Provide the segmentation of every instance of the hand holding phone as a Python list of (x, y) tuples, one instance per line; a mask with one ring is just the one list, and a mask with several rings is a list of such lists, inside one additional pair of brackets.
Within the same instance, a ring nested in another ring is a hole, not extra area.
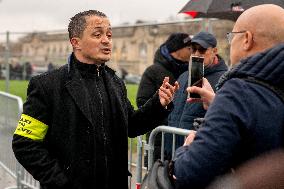
[(210, 105), (213, 101), (215, 97), (215, 94), (213, 89), (210, 84), (206, 78), (203, 78), (203, 81), (202, 88), (197, 87), (193, 86), (194, 87), (188, 87), (186, 92), (194, 94), (195, 93), (200, 94), (202, 98), (190, 98), (190, 96), (187, 100), (187, 102), (192, 103), (198, 102), (202, 102), (203, 104), (204, 109), (207, 110)]
[[(189, 64), (189, 71), (188, 86), (193, 86), (202, 87), (204, 74), (204, 57), (192, 56), (191, 55), (191, 60)], [(189, 97), (192, 98), (201, 98), (199, 94), (193, 93), (189, 93)]]

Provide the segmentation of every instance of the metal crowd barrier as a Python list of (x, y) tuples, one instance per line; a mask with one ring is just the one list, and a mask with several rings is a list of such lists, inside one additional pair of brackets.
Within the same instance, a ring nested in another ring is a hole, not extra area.
[(3, 92), (0, 91), (0, 147), (1, 151), (0, 156), (0, 165), (4, 170), (7, 173), (16, 181), (18, 172), (17, 161), (14, 156), (11, 146), (12, 142), (12, 137), (19, 118), (21, 114), (22, 110), (22, 99), (19, 97)]
[(143, 156), (144, 155), (143, 151), (148, 151), (148, 170), (151, 168), (154, 162), (154, 155), (153, 157), (154, 149), (154, 144), (156, 137), (158, 133), (162, 133), (161, 150), (161, 160), (164, 161), (164, 136), (167, 132), (167, 134), (172, 134), (172, 158), (174, 155), (175, 151), (175, 147), (176, 135), (180, 135), (186, 137), (193, 130), (189, 130), (183, 129), (167, 126), (161, 126), (157, 127), (153, 130), (152, 131), (149, 138), (149, 142), (147, 145), (146, 141), (143, 141), (141, 136), (137, 137), (137, 149), (136, 178), (136, 189), (139, 189), (142, 181), (142, 170), (147, 168), (142, 166), (142, 162)]
[[(23, 103), (21, 98), (17, 96), (7, 93), (0, 91), (0, 151), (1, 149), (0, 158), (0, 166), (12, 177), (16, 180), (17, 189), (39, 189), (39, 184), (17, 161), (12, 150), (12, 142), (13, 134), (17, 125), (17, 124), (22, 112)], [(8, 188), (11, 189), (11, 187)]]

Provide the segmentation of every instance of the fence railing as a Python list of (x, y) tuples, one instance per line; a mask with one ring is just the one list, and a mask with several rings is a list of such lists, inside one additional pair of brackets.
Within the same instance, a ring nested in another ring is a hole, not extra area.
[(152, 131), (149, 138), (149, 151), (148, 166), (151, 167), (152, 167), (154, 158), (153, 159), (154, 146), (155, 138), (158, 133), (162, 133), (161, 152), (161, 159), (163, 162), (164, 158), (164, 137), (166, 133), (172, 134), (173, 135), (172, 142), (172, 158), (174, 155), (175, 151), (175, 147), (176, 135), (188, 136), (187, 135), (193, 130), (189, 130), (178, 128), (166, 126), (159, 126)]
[(0, 91), (0, 151), (1, 149), (0, 158), (0, 165), (5, 171), (7, 173), (13, 177), (16, 181), (17, 185), (17, 189), (39, 189), (39, 183), (35, 180), (33, 178), (17, 161), (15, 157), (11, 147), (12, 143), (13, 134), (17, 125), (17, 124), (22, 112), (23, 103), (20, 97), (3, 92)]
[(164, 156), (165, 134), (172, 134), (172, 158), (174, 155), (176, 146), (175, 143), (176, 139), (176, 135), (178, 135), (186, 137), (191, 131), (191, 130), (182, 129), (168, 126), (161, 126), (157, 127), (153, 130), (152, 131), (149, 138), (149, 142), (144, 141), (141, 136), (137, 137), (137, 161), (136, 165), (137, 165), (135, 174), (136, 176), (136, 189), (140, 188), (140, 186), (142, 182), (143, 175), (142, 173), (143, 169), (147, 169), (146, 167), (143, 167), (142, 163), (143, 155), (147, 153), (144, 152), (148, 151), (148, 169), (149, 170), (152, 166), (154, 162), (154, 154), (153, 156), (155, 145), (155, 141), (158, 134), (161, 133), (161, 138), (162, 136), (161, 143), (161, 154), (160, 158), (163, 162), (164, 160)]
[(14, 178), (16, 179), (17, 177), (17, 171), (16, 160), (13, 154), (11, 146), (12, 140), (12, 136), (15, 129), (15, 126), (19, 118), (22, 111), (22, 99), (19, 97), (6, 93), (0, 91), (0, 139), (1, 137), (0, 146), (0, 151), (1, 149), (0, 158), (0, 166), (9, 174)]

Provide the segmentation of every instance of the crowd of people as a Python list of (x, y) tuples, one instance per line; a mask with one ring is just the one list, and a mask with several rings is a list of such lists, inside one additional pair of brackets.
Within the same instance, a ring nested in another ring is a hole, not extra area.
[[(9, 64), (9, 78), (12, 80), (29, 80), (31, 77), (32, 71), (32, 67), (30, 63), (28, 62), (26, 62), (22, 64), (19, 63)], [(4, 64), (1, 64), (0, 67), (0, 78), (3, 79), (5, 78), (6, 70), (6, 68)]]
[[(127, 138), (145, 134), (161, 124), (166, 124), (174, 127), (195, 130), (186, 139), (176, 138), (176, 154), (171, 158), (171, 145), (166, 142), (165, 154), (168, 159), (172, 159), (174, 187), (178, 189), (189, 188), (234, 188), (238, 189), (267, 188), (283, 188), (284, 173), (283, 166), (277, 166), (276, 161), (283, 165), (284, 121), (284, 86), (284, 9), (271, 3), (253, 7), (243, 12), (227, 35), (230, 46), (230, 60), (232, 68), (228, 69), (222, 57), (218, 54), (217, 41), (214, 35), (208, 32), (201, 32), (194, 34), (192, 39), (188, 33), (172, 33), (156, 51), (153, 65), (146, 69), (139, 86), (137, 98), (138, 110), (134, 110), (127, 98), (125, 83), (105, 63), (110, 60), (112, 47), (112, 33), (110, 21), (104, 13), (94, 10), (81, 12), (72, 17), (68, 26), (69, 38), (73, 51), (67, 59), (67, 64), (46, 74), (33, 77), (30, 81), (27, 92), (28, 96), (23, 108), (23, 113), (13, 137), (12, 147), (18, 161), (40, 182), (41, 188), (48, 189), (127, 188), (127, 177), (131, 175), (127, 168)], [(202, 87), (192, 86), (188, 87), (190, 56), (204, 57), (204, 73), (203, 83)], [(200, 98), (189, 98), (188, 93), (200, 94)], [(198, 128), (194, 126), (194, 121), (202, 119)]]
[[(55, 65), (54, 67), (53, 63), (49, 62), (47, 66), (47, 69), (40, 72), (38, 74), (36, 70), (35, 70), (30, 62), (19, 63), (17, 62), (18, 63), (13, 63), (9, 64), (9, 71), (8, 69), (9, 75), (9, 79), (12, 80), (30, 80), (32, 76), (42, 73), (45, 71), (51, 71), (55, 69)], [(4, 79), (6, 76), (6, 65), (2, 64), (0, 64), (0, 79)]]

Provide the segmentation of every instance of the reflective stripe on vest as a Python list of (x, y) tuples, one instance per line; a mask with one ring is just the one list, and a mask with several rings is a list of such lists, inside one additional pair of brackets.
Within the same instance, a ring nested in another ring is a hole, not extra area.
[(18, 125), (14, 133), (15, 134), (32, 139), (32, 140), (41, 141), (44, 139), (48, 129), (48, 125), (44, 124), (44, 123), (36, 119), (22, 113), (21, 118), (18, 123)]

